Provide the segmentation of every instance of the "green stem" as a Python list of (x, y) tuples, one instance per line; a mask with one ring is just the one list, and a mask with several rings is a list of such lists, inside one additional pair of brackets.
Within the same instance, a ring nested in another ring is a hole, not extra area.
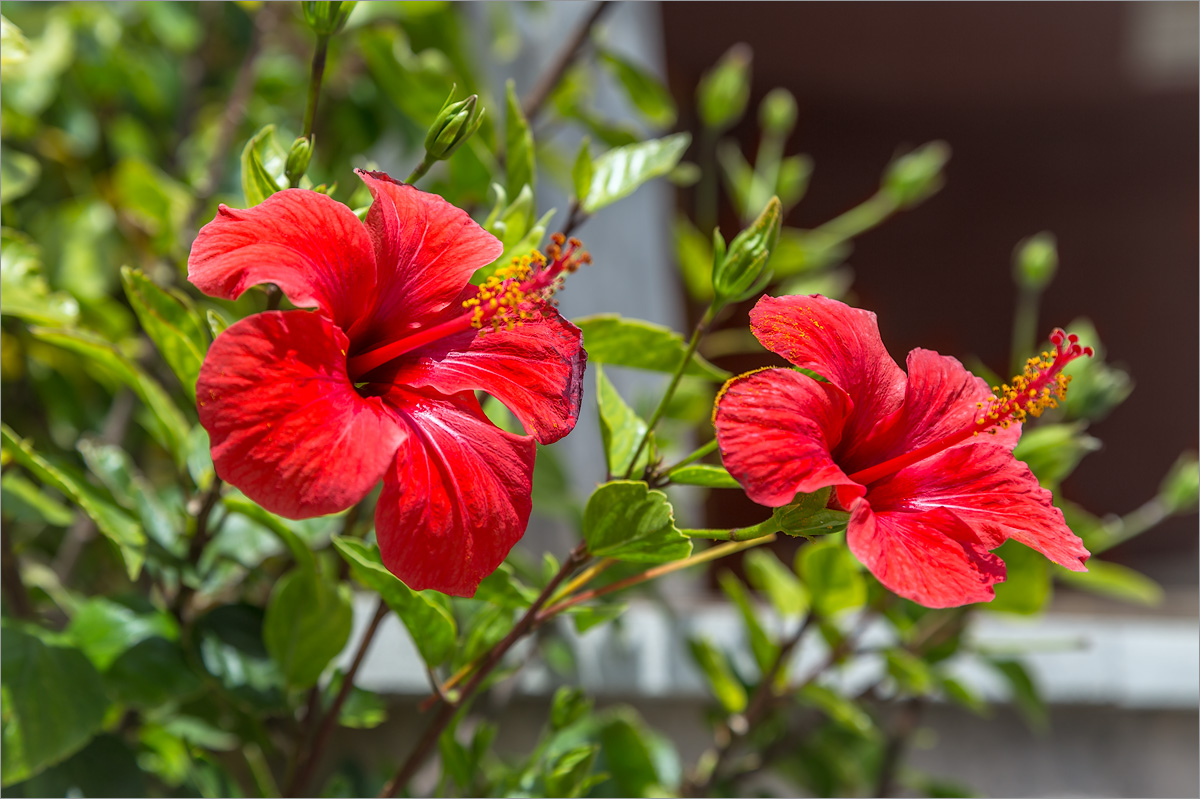
[(814, 229), (812, 233), (831, 237), (839, 242), (851, 239), (877, 226), (898, 210), (895, 200), (886, 193), (879, 191), (862, 203)]
[(427, 153), (421, 162), (405, 180), (405, 184), (413, 184), (427, 173), (430, 168), (437, 162), (437, 159), (433, 158)]
[(685, 354), (673, 374), (667, 389), (647, 424), (646, 432), (642, 436), (630, 460), (630, 464), (623, 477), (628, 480), (631, 476), (634, 466), (649, 440), (675, 392), (681, 379), (696, 352), (702, 337), (713, 320), (714, 315), (713, 306), (710, 305), (694, 329)]
[(312, 63), (306, 108), (303, 125), (303, 138), (311, 138), (325, 66), (330, 34), (318, 34), (317, 41)]
[(696, 461), (717, 450), (718, 446), (718, 440), (714, 438), (691, 453), (672, 466), (661, 472), (663, 477), (668, 477), (674, 472)]
[(1037, 345), (1037, 326), (1039, 310), (1040, 291), (1023, 287), (1019, 289), (1014, 315), (1010, 355), (1011, 360), (1010, 373), (1018, 375), (1024, 371), (1026, 359), (1032, 355)]
[(780, 528), (773, 517), (759, 524), (744, 528), (728, 529), (682, 529), (682, 533), (690, 538), (700, 538), (736, 542), (741, 542), (754, 540), (780, 532)]

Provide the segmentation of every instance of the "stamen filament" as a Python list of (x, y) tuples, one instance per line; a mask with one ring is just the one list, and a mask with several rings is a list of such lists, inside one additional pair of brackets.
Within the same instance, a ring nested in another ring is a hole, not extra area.
[(348, 373), (353, 376), (360, 376), (402, 355), (439, 339), (471, 329), (474, 315), (468, 313), (429, 328), (419, 330), (412, 334), (372, 350), (354, 356), (348, 360)]
[(1092, 348), (1079, 346), (1077, 336), (1056, 328), (1050, 338), (1056, 349), (1053, 360), (1049, 351), (1028, 360), (1024, 374), (1014, 377), (1010, 384), (993, 387), (994, 396), (989, 403), (979, 402), (976, 406), (982, 411), (970, 427), (919, 447), (909, 452), (849, 475), (850, 480), (861, 485), (867, 485), (958, 444), (980, 433), (1008, 428), (1011, 424), (1024, 422), (1028, 416), (1038, 417), (1045, 409), (1057, 407), (1057, 401), (1065, 396), (1070, 377), (1060, 373), (1068, 363), (1081, 356), (1093, 356)]

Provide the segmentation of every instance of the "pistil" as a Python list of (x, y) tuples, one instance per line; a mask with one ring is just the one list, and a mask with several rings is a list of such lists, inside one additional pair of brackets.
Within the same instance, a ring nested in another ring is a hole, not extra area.
[(985, 432), (994, 434), (1000, 429), (1006, 429), (1014, 423), (1023, 423), (1029, 416), (1038, 417), (1048, 408), (1055, 408), (1065, 396), (1071, 376), (1062, 374), (1063, 368), (1078, 357), (1094, 355), (1092, 348), (1079, 345), (1077, 336), (1056, 328), (1049, 339), (1055, 347), (1055, 353), (1043, 352), (1027, 361), (1024, 373), (1013, 378), (1012, 382), (992, 387), (994, 398), (976, 403), (979, 414), (971, 425), (962, 430), (879, 464), (849, 475), (850, 479), (861, 485), (867, 485)]

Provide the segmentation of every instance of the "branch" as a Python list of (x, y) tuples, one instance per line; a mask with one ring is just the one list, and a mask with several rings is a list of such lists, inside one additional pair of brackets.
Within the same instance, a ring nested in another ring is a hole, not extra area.
[(539, 620), (539, 612), (558, 588), (560, 584), (589, 559), (585, 545), (582, 541), (571, 552), (556, 575), (550, 580), (506, 637), (490, 649), (479, 668), (461, 691), (457, 705), (442, 700), (437, 715), (430, 723), (418, 743), (390, 781), (384, 787), (378, 797), (391, 797), (396, 795), (412, 778), (431, 752), (437, 741), (457, 710), (469, 703), (475, 692), (511, 647), (531, 630)]
[(288, 786), (285, 795), (291, 797), (303, 796), (313, 772), (321, 759), (330, 734), (337, 723), (341, 711), (353, 688), (355, 676), (366, 654), (381, 623), (390, 610), (381, 598), (377, 604), (374, 615), (367, 628), (350, 665), (343, 679), (339, 691), (323, 719), (307, 755), (301, 762), (297, 774)]
[(531, 123), (563, 76), (578, 55), (592, 28), (609, 6), (609, 2), (597, 2), (582, 23), (575, 29), (570, 37), (556, 55), (554, 60), (535, 86), (527, 95), (522, 104), (522, 110), (526, 118)]

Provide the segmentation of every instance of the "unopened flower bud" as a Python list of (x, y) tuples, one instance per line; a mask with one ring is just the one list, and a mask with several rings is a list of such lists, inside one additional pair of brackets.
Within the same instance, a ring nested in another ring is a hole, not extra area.
[(1020, 241), (1014, 251), (1014, 276), (1019, 286), (1036, 291), (1042, 291), (1052, 280), (1058, 267), (1058, 258), (1054, 236), (1046, 231)]
[(285, 173), (291, 186), (297, 185), (300, 179), (306, 172), (313, 153), (313, 138), (298, 137), (292, 144), (287, 156), (285, 168)]
[(950, 156), (950, 148), (945, 142), (935, 141), (926, 144), (909, 153), (894, 160), (888, 167), (883, 180), (883, 189), (893, 200), (900, 209), (914, 206), (938, 191), (943, 184), (942, 171)]
[(796, 123), (798, 112), (796, 101), (790, 92), (782, 88), (776, 88), (767, 94), (759, 106), (760, 124), (765, 131), (775, 136), (786, 137), (792, 132)]
[(720, 305), (742, 301), (763, 288), (769, 277), (765, 270), (771, 254), (779, 238), (782, 221), (782, 207), (778, 197), (773, 197), (756, 220), (736, 236), (724, 253), (718, 252), (714, 261), (713, 282), (715, 304)]
[(716, 65), (703, 76), (697, 89), (698, 110), (702, 121), (706, 127), (722, 131), (734, 124), (744, 113), (750, 94), (750, 69), (752, 57), (752, 50), (746, 44), (737, 44), (728, 51)]
[(425, 148), (430, 159), (443, 160), (447, 158), (481, 126), (483, 115), (483, 108), (478, 105), (478, 97), (474, 94), (460, 101), (454, 102), (447, 100), (427, 134), (425, 141)]
[(1170, 513), (1175, 514), (1194, 512), (1200, 499), (1200, 467), (1194, 454), (1183, 454), (1174, 465), (1160, 487), (1159, 498), (1167, 507)]
[(300, 4), (306, 22), (313, 31), (319, 35), (329, 36), (339, 32), (346, 22), (351, 12), (356, 4), (356, 0), (342, 0), (318, 1), (306, 0)]

